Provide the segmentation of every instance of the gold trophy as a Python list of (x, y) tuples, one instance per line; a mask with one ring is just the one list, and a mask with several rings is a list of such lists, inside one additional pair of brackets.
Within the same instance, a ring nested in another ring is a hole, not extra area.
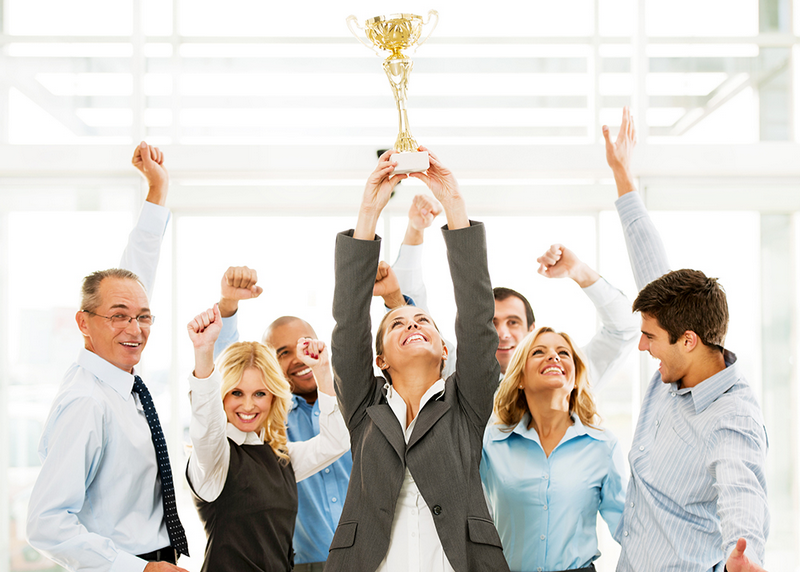
[[(406, 107), (408, 78), (413, 67), (413, 61), (400, 51), (414, 46), (414, 51), (428, 39), (438, 23), (438, 13), (431, 9), (425, 22), (421, 16), (401, 13), (375, 17), (367, 20), (362, 28), (358, 23), (356, 17), (352, 15), (347, 18), (348, 28), (359, 41), (379, 55), (383, 55), (380, 50), (391, 51), (383, 63), (383, 68), (388, 77), (394, 94), (399, 116), (399, 133), (393, 148), (398, 152), (392, 157), (398, 164), (393, 173), (402, 174), (425, 171), (429, 166), (428, 152), (417, 152), (418, 145), (411, 134), (409, 126)], [(361, 29), (372, 43), (369, 44), (361, 38), (355, 28)], [(422, 29), (432, 23), (430, 30), (424, 38), (420, 40)]]

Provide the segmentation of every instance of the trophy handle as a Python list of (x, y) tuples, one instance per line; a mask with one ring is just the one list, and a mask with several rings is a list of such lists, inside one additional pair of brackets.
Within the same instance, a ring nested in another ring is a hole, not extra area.
[(380, 56), (381, 52), (373, 45), (366, 42), (359, 36), (355, 28), (357, 28), (363, 32), (364, 28), (358, 24), (358, 21), (355, 15), (349, 15), (346, 20), (348, 28), (358, 41), (371, 50), (376, 54)]
[(438, 11), (431, 9), (427, 16), (427, 21), (423, 21), (423, 26), (427, 26), (429, 24), (433, 21), (433, 25), (431, 26), (430, 30), (424, 38), (415, 45), (414, 54), (418, 48), (424, 44), (431, 35), (435, 29), (438, 24), (439, 18)]

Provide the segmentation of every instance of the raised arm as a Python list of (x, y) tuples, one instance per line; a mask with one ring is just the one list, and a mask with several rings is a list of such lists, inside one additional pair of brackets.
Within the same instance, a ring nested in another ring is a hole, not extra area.
[(436, 155), (429, 151), (431, 167), (424, 173), (414, 173), (410, 175), (425, 182), (442, 205), (448, 222), (443, 232), (454, 289), (457, 312), (455, 328), (457, 340), (456, 384), (466, 411), (481, 435), (491, 414), (493, 395), (499, 381), (500, 367), (495, 357), (498, 341), (498, 337), (492, 322), (494, 314), (494, 301), (488, 267), (484, 226), (480, 223), (470, 223), (464, 201), (453, 173), (443, 165)]
[(336, 323), (332, 335), (332, 359), (336, 392), (348, 428), (352, 431), (363, 419), (372, 398), (380, 388), (373, 374), (371, 322), (369, 312), (380, 255), (380, 239), (375, 234), (378, 219), (389, 198), (394, 187), (406, 175), (393, 175), (396, 164), (392, 159), (393, 151), (388, 151), (380, 157), (378, 164), (366, 183), (355, 230), (338, 234), (336, 239), (335, 262), (335, 284), (333, 304), (333, 316)]
[(221, 294), (218, 306), (222, 320), (222, 328), (214, 346), (214, 354), (215, 358), (230, 345), (237, 342), (239, 337), (237, 313), (239, 301), (256, 298), (264, 291), (261, 287), (257, 285), (258, 277), (255, 269), (251, 269), (246, 266), (241, 267), (229, 267), (223, 275), (221, 281)]
[(603, 133), (605, 140), (607, 161), (613, 172), (619, 197), (615, 204), (620, 218), (637, 287), (640, 290), (649, 283), (669, 271), (668, 259), (659, 233), (652, 221), (635, 187), (631, 170), (631, 157), (636, 144), (636, 132), (629, 108), (623, 109), (623, 115), (619, 133), (615, 141), (611, 143), (608, 126), (603, 125)]
[(638, 338), (639, 326), (631, 311), (631, 303), (623, 293), (612, 286), (595, 271), (577, 257), (574, 252), (560, 244), (553, 244), (539, 259), (539, 273), (549, 278), (563, 278), (568, 277), (581, 287), (595, 307), (602, 325), (587, 345), (582, 348), (588, 359), (590, 379), (595, 390), (600, 389), (611, 376), (633, 346), (633, 342)]
[(320, 433), (312, 438), (305, 441), (287, 443), (288, 450), (295, 476), (298, 482), (316, 473), (332, 463), (344, 454), (350, 447), (349, 434), (336, 400), (329, 355), (326, 345), (323, 341), (309, 338), (302, 338), (297, 341), (296, 352), (297, 358), (311, 369), (317, 384), (320, 415), (319, 421)]
[(126, 248), (123, 252), (119, 266), (137, 274), (144, 284), (148, 297), (152, 296), (161, 247), (170, 213), (164, 206), (167, 198), (169, 179), (164, 162), (164, 154), (157, 148), (143, 142), (134, 150), (132, 164), (142, 175), (148, 183), (148, 193), (136, 225), (130, 234)]
[(208, 502), (216, 500), (223, 490), (229, 467), (230, 451), (227, 441), (227, 420), (220, 395), (221, 375), (214, 371), (213, 348), (222, 326), (218, 305), (199, 314), (186, 326), (194, 348), (195, 364), (193, 374), (190, 378), (192, 417), (190, 421), (190, 436), (192, 443), (192, 450), (187, 469), (187, 475), (192, 488), (199, 497)]
[(429, 313), (426, 288), (424, 283), (422, 265), (422, 252), (425, 230), (442, 211), (442, 206), (429, 196), (420, 194), (415, 196), (409, 209), (407, 230), (393, 267), (398, 279), (402, 292), (414, 300), (415, 305)]

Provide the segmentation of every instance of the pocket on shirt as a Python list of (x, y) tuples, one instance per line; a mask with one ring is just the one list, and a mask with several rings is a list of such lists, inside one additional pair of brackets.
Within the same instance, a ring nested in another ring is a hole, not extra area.
[(358, 521), (350, 521), (339, 524), (333, 537), (330, 547), (331, 550), (336, 549), (347, 548), (353, 546), (355, 539)]
[(498, 533), (494, 523), (490, 520), (477, 517), (468, 517), (468, 529), (470, 542), (490, 545), (502, 548), (502, 544)]

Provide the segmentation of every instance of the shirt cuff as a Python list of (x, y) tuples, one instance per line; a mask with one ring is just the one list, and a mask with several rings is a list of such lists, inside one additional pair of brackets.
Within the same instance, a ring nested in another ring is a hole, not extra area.
[(411, 245), (401, 244), (395, 263), (392, 266), (396, 271), (398, 268), (403, 269), (420, 267), (422, 263), (423, 249), (423, 244), (417, 245)]
[(327, 394), (320, 391), (318, 391), (318, 399), (320, 414), (330, 415), (331, 414), (338, 410), (338, 402), (336, 397)]
[(219, 373), (217, 367), (209, 377), (204, 379), (199, 379), (195, 377), (193, 372), (189, 377), (190, 393), (196, 395), (207, 395), (219, 392), (221, 384), (221, 374)]
[(638, 192), (631, 192), (625, 194), (617, 199), (615, 203), (622, 225), (625, 226), (644, 216), (647, 216), (647, 210)]
[(148, 563), (147, 561), (125, 552), (119, 551), (111, 567), (109, 572), (143, 572)]
[(167, 223), (170, 218), (170, 211), (165, 207), (145, 201), (143, 204), (137, 226), (141, 231), (159, 236), (163, 236), (165, 232)]
[(602, 307), (614, 300), (620, 295), (618, 290), (611, 285), (602, 277), (589, 286), (582, 288), (582, 290), (596, 307)]

